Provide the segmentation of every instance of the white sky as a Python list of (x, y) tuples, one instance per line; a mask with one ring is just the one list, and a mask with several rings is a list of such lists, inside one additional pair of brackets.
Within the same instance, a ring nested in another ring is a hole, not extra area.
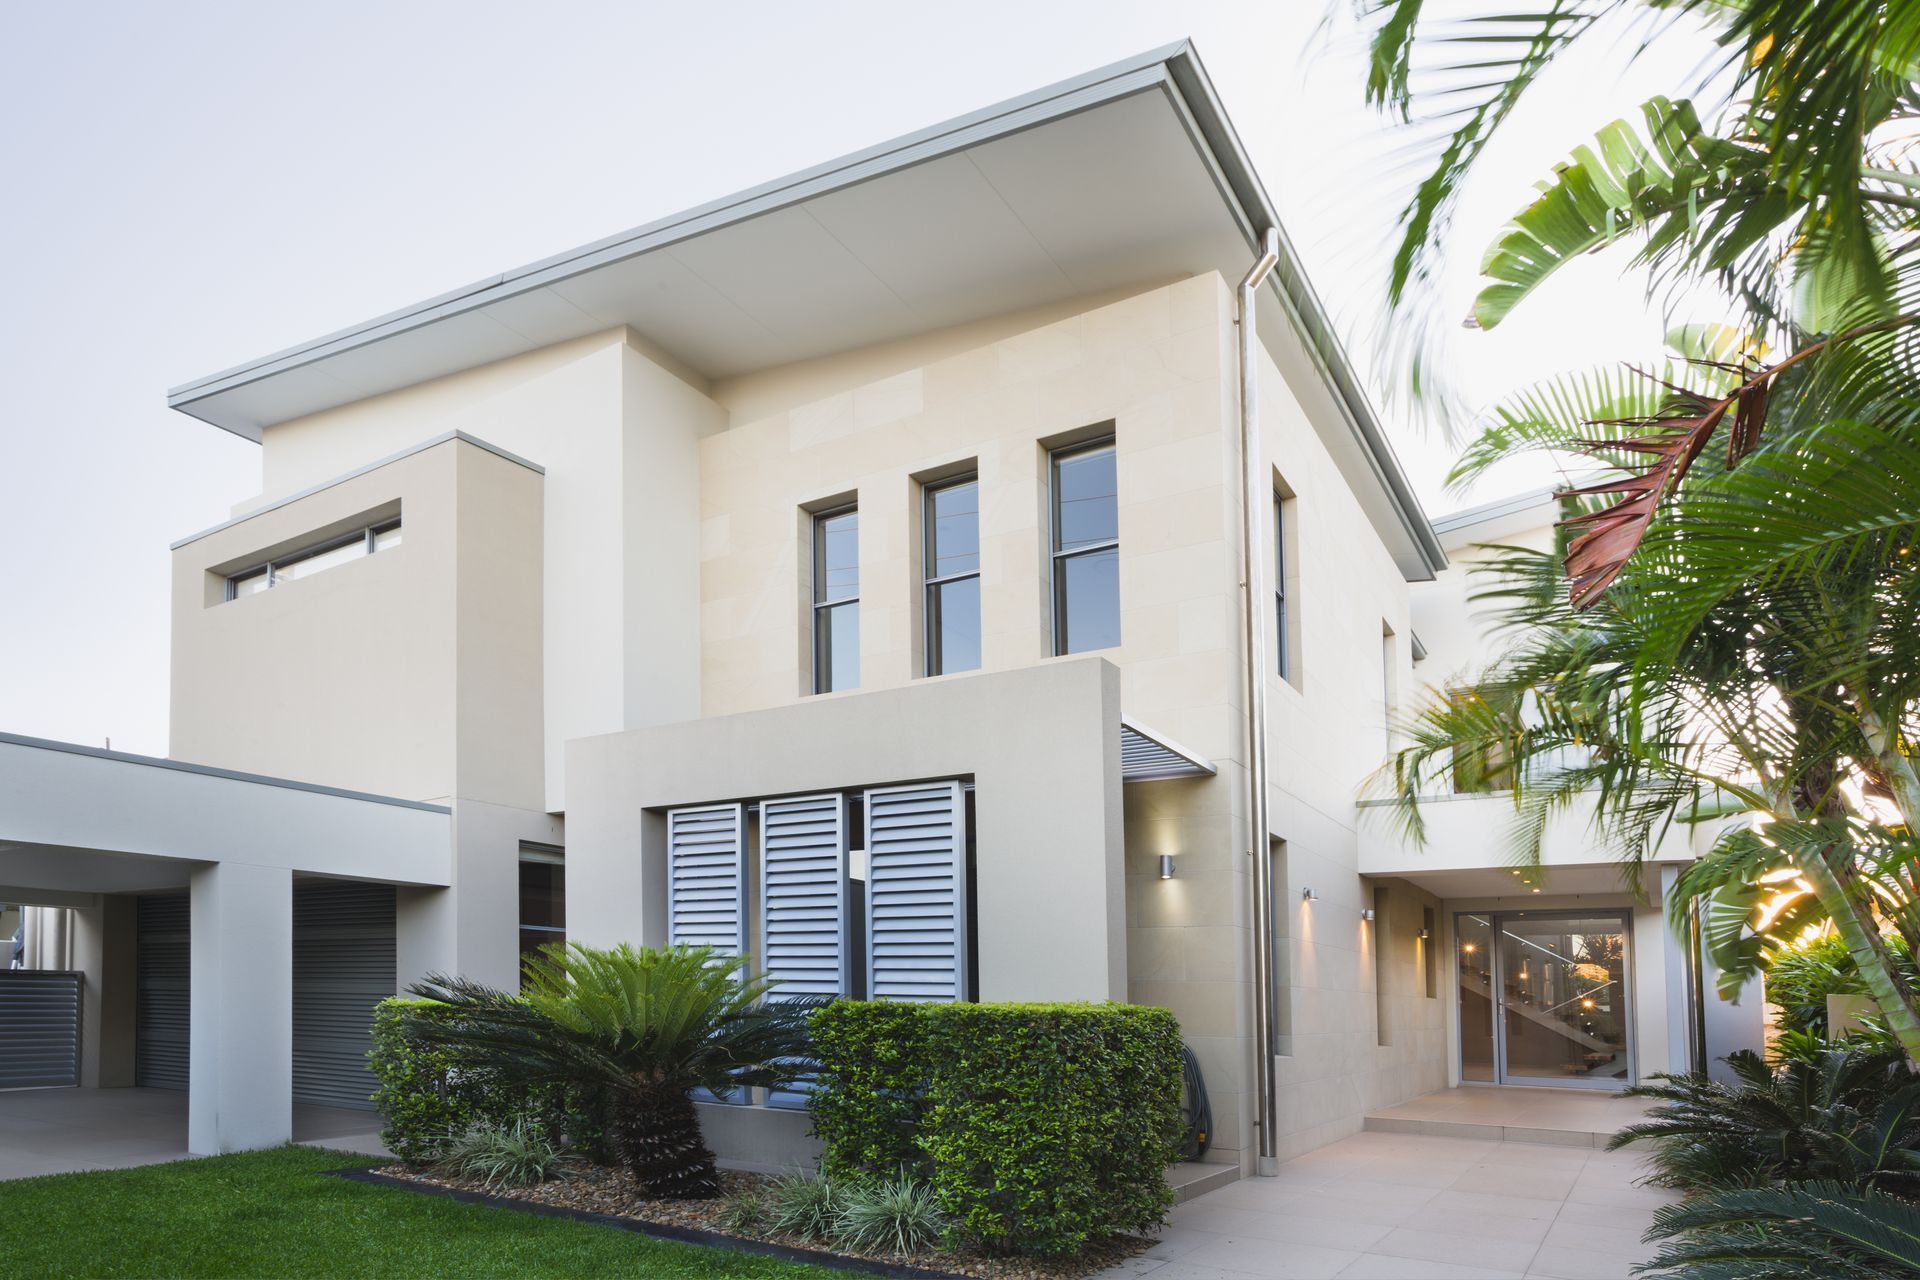
[[(166, 754), (170, 541), (219, 521), (259, 488), (258, 447), (163, 407), (165, 388), (719, 196), (1184, 37), (1193, 37), (1325, 301), (1350, 329), (1378, 317), (1380, 273), (1402, 191), (1388, 131), (1362, 106), (1359, 49), (1350, 36), (1315, 42), (1321, 0), (1184, 3), (1067, 2), (642, 4), (434, 0), (294, 6), (179, 1), (0, 5), (0, 237), (11, 263), (0, 306), (0, 730)], [(1609, 58), (1559, 68), (1466, 195), (1451, 290), (1463, 315), (1480, 249), (1556, 158), (1694, 67), (1702, 47), (1673, 41), (1623, 83)], [(1511, 326), (1458, 338), (1458, 377), (1477, 402), (1556, 370), (1652, 352), (1662, 330), (1615, 255), (1572, 266)], [(1500, 496), (1489, 486), (1463, 498), (1440, 492), (1451, 451), (1388, 412), (1401, 457), (1432, 514)], [(1513, 476), (1503, 490), (1537, 487), (1539, 474)]]

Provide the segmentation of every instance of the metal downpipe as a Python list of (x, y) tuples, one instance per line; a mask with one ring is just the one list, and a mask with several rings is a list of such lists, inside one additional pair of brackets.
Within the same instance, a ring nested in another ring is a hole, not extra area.
[(1272, 1023), (1274, 908), (1267, 796), (1267, 666), (1258, 532), (1271, 488), (1262, 468), (1257, 406), (1257, 352), (1254, 315), (1257, 292), (1279, 260), (1279, 228), (1269, 226), (1262, 238), (1262, 252), (1237, 289), (1238, 363), (1242, 481), (1242, 596), (1244, 627), (1247, 799), (1247, 851), (1252, 863), (1253, 1028), (1256, 1063), (1255, 1114), (1258, 1176), (1275, 1176), (1278, 1170), (1275, 1104), (1274, 1030)]

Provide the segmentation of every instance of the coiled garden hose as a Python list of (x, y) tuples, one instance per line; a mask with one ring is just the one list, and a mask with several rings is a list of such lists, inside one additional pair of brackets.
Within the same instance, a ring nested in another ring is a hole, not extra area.
[(1181, 1159), (1195, 1162), (1205, 1155), (1211, 1143), (1212, 1118), (1209, 1099), (1199, 1063), (1191, 1048), (1183, 1044), (1184, 1063), (1182, 1111), (1186, 1126)]

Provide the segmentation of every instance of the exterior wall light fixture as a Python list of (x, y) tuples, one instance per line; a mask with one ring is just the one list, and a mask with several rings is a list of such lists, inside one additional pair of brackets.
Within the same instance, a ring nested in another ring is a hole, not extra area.
[(1175, 877), (1175, 859), (1173, 854), (1163, 854), (1158, 856), (1158, 875), (1161, 880), (1169, 880)]
[(1318, 895), (1311, 887), (1303, 889), (1301, 895), (1303, 901), (1318, 901)]
[(1362, 908), (1360, 913), (1362, 921), (1372, 921), (1376, 919), (1376, 912), (1374, 908)]

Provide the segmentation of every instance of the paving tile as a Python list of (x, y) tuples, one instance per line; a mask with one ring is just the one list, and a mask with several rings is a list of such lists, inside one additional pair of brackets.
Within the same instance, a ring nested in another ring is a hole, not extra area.
[(1547, 1238), (1556, 1220), (1544, 1217), (1531, 1218), (1488, 1212), (1470, 1212), (1430, 1205), (1416, 1213), (1403, 1224), (1407, 1229), (1439, 1232), (1476, 1238), (1537, 1245)]
[(1560, 1202), (1545, 1199), (1447, 1189), (1432, 1199), (1424, 1208), (1438, 1212), (1449, 1212), (1469, 1216), (1482, 1215), (1551, 1222), (1564, 1207)]
[(1543, 1244), (1562, 1249), (1625, 1256), (1639, 1261), (1651, 1256), (1653, 1248), (1640, 1242), (1640, 1234), (1645, 1228), (1630, 1219), (1626, 1224), (1571, 1221), (1562, 1216), (1553, 1221), (1544, 1238)]
[(1202, 1246), (1179, 1261), (1185, 1264), (1216, 1267), (1261, 1277), (1265, 1280), (1329, 1280), (1360, 1255), (1360, 1251), (1281, 1242), (1253, 1237), (1229, 1237)]
[(1451, 1189), (1499, 1195), (1560, 1201), (1566, 1199), (1575, 1186), (1577, 1176), (1571, 1172), (1503, 1165), (1480, 1165), (1469, 1169), (1452, 1182)]
[(1652, 1224), (1654, 1210), (1650, 1208), (1631, 1208), (1570, 1201), (1560, 1207), (1554, 1221), (1558, 1223), (1573, 1223), (1612, 1227), (1622, 1236), (1638, 1240)]
[(1502, 1241), (1401, 1227), (1395, 1230), (1371, 1247), (1370, 1252), (1463, 1266), (1474, 1266), (1510, 1271), (1524, 1271), (1539, 1247), (1533, 1242)]
[(1637, 1260), (1619, 1255), (1595, 1253), (1542, 1245), (1527, 1272), (1527, 1276), (1550, 1277), (1554, 1280), (1633, 1280), (1632, 1273)]
[(1203, 1244), (1213, 1241), (1216, 1237), (1211, 1233), (1174, 1225), (1162, 1230), (1151, 1247), (1140, 1256), (1152, 1257), (1162, 1261), (1176, 1260)]
[(1594, 1182), (1575, 1185), (1566, 1196), (1568, 1203), (1575, 1203), (1651, 1210), (1674, 1202), (1675, 1196), (1666, 1190), (1629, 1184), (1616, 1185)]
[(1200, 1231), (1355, 1251), (1363, 1250), (1394, 1228), (1389, 1224), (1373, 1224), (1319, 1214), (1262, 1213), (1223, 1207), (1208, 1213), (1191, 1215), (1187, 1224)]
[(1520, 1280), (1523, 1273), (1491, 1270), (1478, 1266), (1462, 1266), (1432, 1261), (1369, 1253), (1363, 1255), (1339, 1274), (1340, 1280)]

